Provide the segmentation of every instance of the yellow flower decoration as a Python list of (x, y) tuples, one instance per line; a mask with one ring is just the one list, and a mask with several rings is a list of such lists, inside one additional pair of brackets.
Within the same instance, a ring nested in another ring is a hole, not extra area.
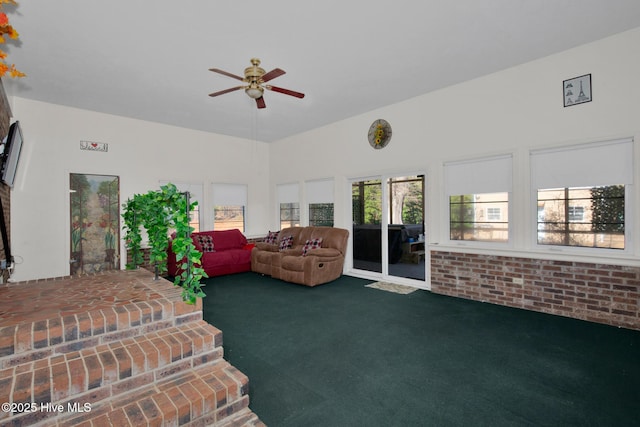
[(384, 130), (382, 124), (378, 124), (376, 128), (376, 134), (375, 143), (376, 145), (380, 145), (384, 137)]
[[(14, 0), (0, 0), (0, 44), (7, 42), (3, 35), (6, 34), (12, 39), (17, 39), (19, 36), (18, 32), (10, 25), (8, 16), (2, 10), (4, 4), (18, 5)], [(10, 67), (3, 61), (7, 56), (6, 52), (0, 49), (0, 77), (5, 76), (8, 72), (10, 77), (14, 78), (19, 77), (23, 77), (26, 75), (17, 69), (13, 63)]]

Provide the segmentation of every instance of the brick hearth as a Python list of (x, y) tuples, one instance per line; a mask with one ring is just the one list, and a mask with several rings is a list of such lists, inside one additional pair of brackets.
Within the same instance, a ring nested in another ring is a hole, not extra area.
[(179, 289), (166, 280), (154, 281), (152, 274), (145, 270), (110, 272), (93, 276), (69, 277), (4, 285), (0, 286), (0, 403), (9, 404), (0, 413), (0, 426), (27, 426), (182, 425), (253, 426), (264, 425), (249, 409), (248, 378), (223, 359), (222, 332), (203, 321), (201, 302), (194, 306), (182, 302)]

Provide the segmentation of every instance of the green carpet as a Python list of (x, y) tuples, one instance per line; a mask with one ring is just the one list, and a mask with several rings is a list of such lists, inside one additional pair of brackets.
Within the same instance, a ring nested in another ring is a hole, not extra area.
[(369, 281), (345, 276), (331, 283), (313, 288), (287, 283), (250, 272), (208, 279), (203, 307), (205, 320), (223, 331), (225, 358), (249, 377), (251, 408), (269, 427), (330, 426), (621, 426), (640, 425), (640, 332), (581, 321), (443, 296), (424, 291), (403, 295), (366, 288)]

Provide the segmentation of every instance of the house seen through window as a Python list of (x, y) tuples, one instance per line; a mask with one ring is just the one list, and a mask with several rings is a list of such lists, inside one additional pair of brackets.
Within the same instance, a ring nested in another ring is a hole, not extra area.
[(537, 195), (538, 213), (537, 240), (538, 244), (617, 249), (625, 249), (625, 185), (612, 185), (610, 186), (562, 188), (538, 190)]
[(508, 242), (508, 192), (499, 193), (493, 193), (458, 195), (449, 197), (450, 240), (462, 240), (496, 242)]

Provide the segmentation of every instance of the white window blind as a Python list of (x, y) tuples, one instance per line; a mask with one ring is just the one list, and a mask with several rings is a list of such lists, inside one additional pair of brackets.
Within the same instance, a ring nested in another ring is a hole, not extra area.
[(290, 183), (288, 184), (281, 184), (277, 185), (277, 195), (279, 204), (284, 203), (299, 203), (299, 183)]
[(447, 196), (458, 195), (492, 193), (507, 192), (511, 192), (512, 188), (512, 156), (509, 155), (495, 157), (454, 162), (448, 162), (444, 164), (444, 171), (445, 187)]
[(554, 149), (534, 150), (530, 152), (531, 174), (533, 189), (543, 189), (598, 186), (631, 184), (633, 179), (633, 140), (632, 138), (597, 143), (568, 146)]
[(247, 185), (243, 184), (232, 184), (214, 183), (212, 186), (213, 197), (212, 198), (214, 206), (247, 206)]
[(333, 179), (326, 179), (322, 180), (307, 181), (305, 184), (307, 203), (311, 204), (324, 203), (334, 203), (334, 183)]

